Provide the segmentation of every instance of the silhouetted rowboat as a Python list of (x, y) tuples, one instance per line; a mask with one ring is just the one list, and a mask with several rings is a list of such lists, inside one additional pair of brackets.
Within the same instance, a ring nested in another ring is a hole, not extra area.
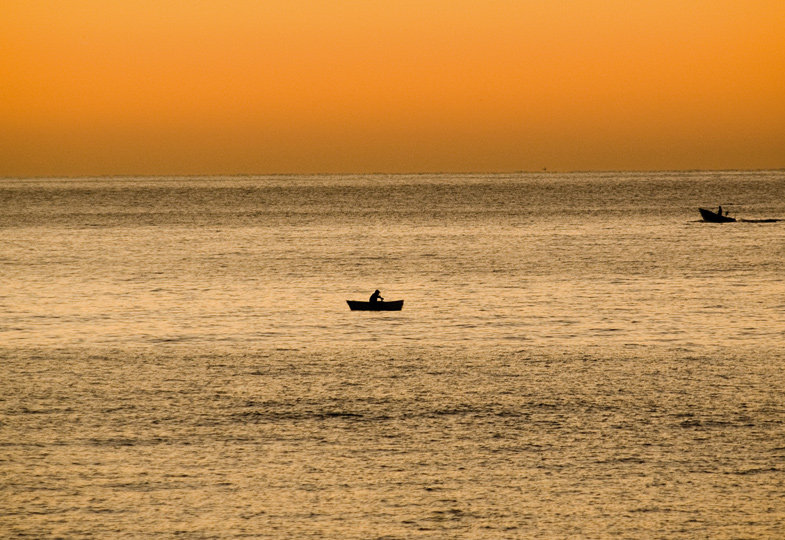
[(704, 221), (709, 222), (716, 223), (735, 222), (737, 219), (730, 217), (703, 208), (699, 208), (700, 213)]
[(347, 300), (350, 310), (359, 311), (399, 311), (402, 309), (404, 301), (403, 300), (370, 302), (366, 301), (357, 301)]

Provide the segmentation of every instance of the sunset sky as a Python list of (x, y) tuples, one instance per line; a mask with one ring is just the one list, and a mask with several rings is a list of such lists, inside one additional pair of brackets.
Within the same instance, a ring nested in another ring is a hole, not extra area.
[(491, 0), (481, 1), (445, 0), (149, 0), (5, 0), (0, 8), (0, 176), (321, 172), (505, 171), (528, 170), (785, 168), (785, 0)]

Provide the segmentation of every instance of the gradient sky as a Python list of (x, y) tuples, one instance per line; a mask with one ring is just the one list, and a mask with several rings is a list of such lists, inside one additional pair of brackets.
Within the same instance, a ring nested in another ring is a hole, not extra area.
[(524, 170), (785, 168), (785, 0), (484, 0), (353, 0), (129, 0), (5, 0), (0, 8), (0, 176), (320, 172), (505, 171)]

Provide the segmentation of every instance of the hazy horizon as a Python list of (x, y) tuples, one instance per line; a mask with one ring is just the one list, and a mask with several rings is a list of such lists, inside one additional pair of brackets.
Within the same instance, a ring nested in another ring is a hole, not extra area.
[(430, 175), (434, 176), (451, 175), (512, 175), (519, 174), (532, 175), (552, 173), (556, 175), (619, 173), (641, 174), (650, 173), (696, 173), (759, 172), (777, 172), (785, 170), (785, 166), (774, 168), (740, 168), (718, 169), (624, 169), (560, 170), (556, 169), (538, 170), (452, 171), (400, 171), (396, 172), (384, 171), (355, 172), (349, 171), (320, 171), (307, 173), (285, 172), (209, 173), (196, 173), (180, 174), (176, 173), (148, 174), (117, 173), (105, 174), (62, 174), (19, 176), (0, 176), (0, 180), (49, 179), (112, 178), (189, 178), (212, 177), (261, 177), (294, 176), (300, 177), (315, 176), (372, 176), (376, 175), (401, 176), (407, 176)]

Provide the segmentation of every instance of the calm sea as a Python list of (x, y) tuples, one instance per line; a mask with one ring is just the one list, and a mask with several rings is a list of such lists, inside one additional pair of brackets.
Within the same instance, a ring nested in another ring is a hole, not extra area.
[[(785, 530), (785, 171), (471, 175), (360, 175), (173, 178), (0, 179), (0, 537), (286, 538), (783, 538)], [(402, 312), (350, 312), (346, 299), (365, 300), (377, 288), (387, 300), (405, 299)], [(739, 221), (720, 225), (701, 222), (697, 209), (721, 205)]]

